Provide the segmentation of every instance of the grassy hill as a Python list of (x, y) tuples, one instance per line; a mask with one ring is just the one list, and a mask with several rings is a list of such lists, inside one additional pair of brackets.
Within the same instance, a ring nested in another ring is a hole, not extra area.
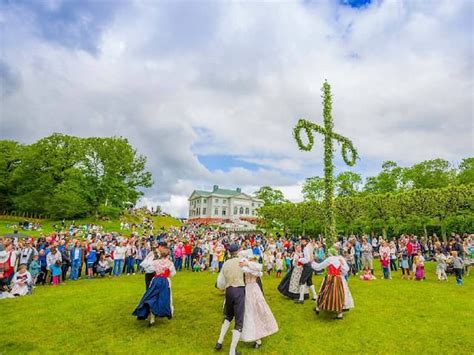
[[(74, 221), (76, 225), (93, 224), (102, 226), (106, 232), (120, 232), (120, 219), (106, 221), (102, 220), (97, 220), (93, 218), (87, 218), (85, 219), (78, 219)], [(42, 233), (47, 235), (55, 231), (53, 225), (61, 225), (61, 220), (40, 220), (41, 230), (33, 231), (25, 231), (19, 228), (18, 233), (34, 237), (38, 237)], [(183, 224), (181, 221), (172, 217), (164, 216), (152, 216), (151, 218), (153, 221), (155, 230), (161, 229), (163, 226), (166, 230), (172, 226), (179, 227)], [(18, 218), (8, 217), (4, 219), (0, 219), (0, 236), (7, 234), (13, 233), (13, 225), (14, 225), (25, 220), (25, 218)], [(141, 218), (136, 216), (126, 215), (122, 218), (125, 222), (138, 224), (141, 222)], [(125, 231), (121, 232), (126, 235), (131, 233), (131, 229)], [(67, 219), (66, 226), (69, 226), (72, 221)]]

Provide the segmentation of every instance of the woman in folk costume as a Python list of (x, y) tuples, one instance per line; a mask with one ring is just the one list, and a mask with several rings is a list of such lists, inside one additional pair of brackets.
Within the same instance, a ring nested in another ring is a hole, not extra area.
[(173, 263), (169, 258), (169, 248), (162, 248), (160, 251), (160, 257), (153, 262), (155, 267), (155, 276), (142, 298), (139, 304), (133, 313), (137, 318), (141, 320), (149, 318), (149, 326), (153, 326), (155, 323), (155, 317), (166, 317), (171, 320), (173, 314), (173, 310), (171, 288), (171, 282), (169, 278), (176, 274), (176, 270)]
[(347, 263), (344, 263), (343, 258), (337, 255), (337, 251), (333, 246), (328, 250), (329, 256), (321, 263), (312, 262), (312, 268), (317, 271), (327, 268), (327, 274), (324, 279), (320, 289), (315, 310), (315, 312), (319, 315), (320, 310), (328, 311), (337, 313), (336, 319), (343, 319), (343, 312), (345, 304), (344, 278), (342, 273), (347, 273), (349, 270)]
[(355, 307), (354, 301), (348, 285), (348, 282), (346, 276), (350, 271), (351, 269), (345, 258), (341, 257), (340, 256), (340, 260), (343, 265), (342, 269), (348, 271), (344, 271), (343, 270), (342, 275), (344, 290), (344, 302), (343, 311), (348, 311), (353, 308)]
[[(303, 254), (301, 250), (301, 246), (297, 245), (293, 254), (292, 261), (293, 267), (288, 271), (279, 284), (278, 289), (281, 294), (294, 300), (299, 299), (300, 295), (300, 285), (299, 283), (303, 269), (303, 265), (299, 264), (299, 259), (303, 257)], [(309, 298), (309, 294), (306, 288), (304, 297), (305, 299)]]
[(278, 330), (278, 325), (266, 301), (259, 285), (257, 279), (262, 276), (262, 265), (254, 261), (256, 257), (250, 249), (250, 253), (242, 252), (243, 257), (239, 263), (244, 273), (245, 281), (245, 307), (243, 327), (241, 336), (241, 340), (245, 342), (255, 342), (254, 348), (260, 348), (262, 344), (261, 339), (277, 332)]

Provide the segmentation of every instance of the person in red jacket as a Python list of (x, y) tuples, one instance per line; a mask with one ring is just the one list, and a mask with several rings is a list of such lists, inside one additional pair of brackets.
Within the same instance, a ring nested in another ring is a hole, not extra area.
[(186, 270), (191, 270), (192, 268), (192, 252), (193, 246), (191, 242), (185, 242), (184, 248), (185, 266)]

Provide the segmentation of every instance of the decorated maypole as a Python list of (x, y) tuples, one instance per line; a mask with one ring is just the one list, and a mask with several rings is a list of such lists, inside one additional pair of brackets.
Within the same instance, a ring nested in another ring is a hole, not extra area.
[[(335, 241), (337, 237), (334, 208), (334, 176), (333, 172), (334, 168), (333, 159), (334, 152), (333, 145), (333, 139), (342, 145), (341, 151), (344, 162), (350, 166), (354, 166), (358, 157), (357, 151), (353, 145), (352, 141), (345, 137), (333, 132), (332, 103), (331, 87), (327, 81), (325, 81), (322, 88), (324, 127), (304, 119), (300, 119), (294, 129), (293, 134), (300, 150), (307, 151), (311, 151), (314, 144), (314, 138), (313, 131), (314, 131), (324, 136), (324, 173), (325, 191), (324, 200), (326, 237), (327, 245), (330, 246)], [(301, 133), (302, 129), (306, 134), (308, 142), (306, 145), (301, 138)]]

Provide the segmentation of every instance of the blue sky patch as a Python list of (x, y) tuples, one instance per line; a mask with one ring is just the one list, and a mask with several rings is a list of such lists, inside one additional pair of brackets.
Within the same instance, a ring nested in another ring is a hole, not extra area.
[(197, 155), (199, 162), (212, 172), (217, 170), (221, 170), (227, 172), (233, 168), (240, 167), (248, 170), (255, 171), (262, 167), (257, 164), (246, 162), (239, 159), (238, 157), (230, 155)]

